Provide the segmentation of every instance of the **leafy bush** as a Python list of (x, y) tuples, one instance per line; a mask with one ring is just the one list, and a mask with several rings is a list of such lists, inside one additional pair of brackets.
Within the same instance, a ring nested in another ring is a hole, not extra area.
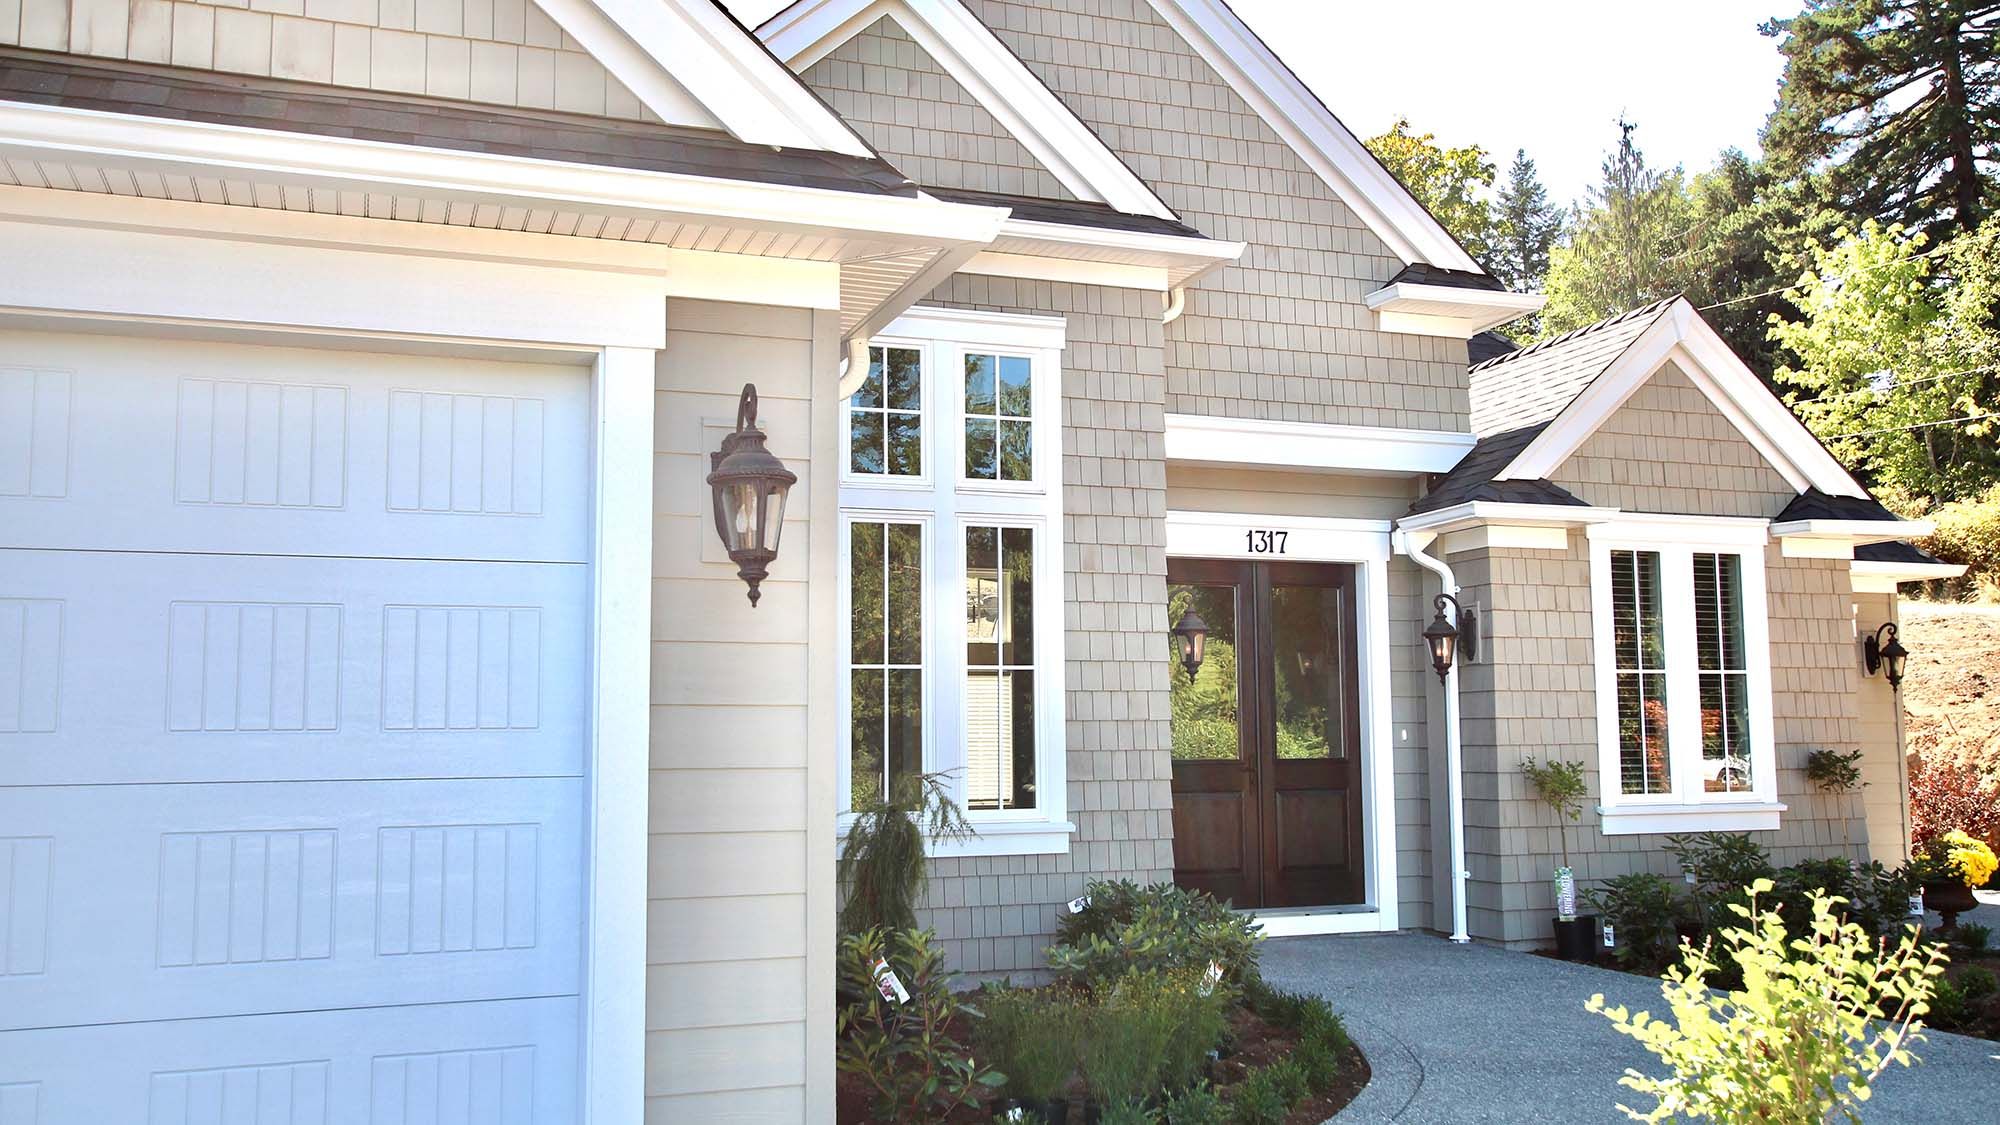
[(978, 1056), (987, 1059), (1006, 1076), (1005, 1092), (1014, 1097), (1043, 1103), (1059, 1096), (1076, 1067), (1078, 1036), (1088, 1011), (1085, 999), (1064, 988), (1025, 990), (994, 984), (982, 988), (977, 1002), (984, 1017), (973, 1026), (973, 1037)]
[[(878, 1118), (889, 1121), (935, 1120), (959, 1107), (977, 1105), (981, 1092), (1004, 1082), (1004, 1075), (977, 1067), (948, 1026), (961, 1014), (978, 1014), (960, 1002), (931, 930), (886, 931), (872, 928), (841, 940), (838, 971), (842, 993), (855, 997), (838, 1014), (836, 1065), (841, 1071), (858, 1075), (870, 1089)], [(886, 960), (910, 995), (908, 1003), (886, 999), (876, 987), (876, 965)]]
[(1310, 1091), (1306, 1076), (1294, 1060), (1286, 1059), (1254, 1071), (1234, 1090), (1230, 1103), (1232, 1125), (1281, 1125), (1291, 1108)]
[(1990, 927), (1974, 923), (1961, 923), (1953, 936), (1954, 942), (1968, 953), (1976, 956), (1986, 952), (1991, 941), (1992, 931)]
[(1693, 919), (1704, 930), (1727, 923), (1731, 915), (1730, 907), (1747, 902), (1746, 888), (1759, 879), (1774, 878), (1775, 871), (1765, 850), (1748, 835), (1740, 833), (1698, 833), (1667, 836), (1665, 850), (1678, 861), (1684, 876), (1692, 872), (1694, 888), (1687, 905)]
[[(1583, 762), (1577, 761), (1548, 760), (1539, 764), (1533, 756), (1523, 759), (1521, 769), (1541, 800), (1562, 818), (1572, 822), (1580, 820), (1582, 805), (1588, 794)], [(1564, 867), (1569, 868), (1571, 864), (1567, 841), (1567, 824), (1558, 824)]]
[(1913, 844), (1919, 848), (1955, 829), (1985, 842), (1990, 846), (2000, 847), (2000, 779), (1972, 764), (1937, 753), (1921, 753), (1912, 758), (1910, 770), (1910, 808)]
[(1587, 893), (1586, 898), (1603, 919), (1614, 927), (1618, 958), (1627, 965), (1651, 970), (1669, 962), (1679, 942), (1676, 920), (1680, 912), (1673, 885), (1664, 876), (1648, 873), (1636, 873), (1611, 879)]
[(1931, 1017), (1936, 1026), (1949, 1029), (1965, 1027), (1978, 1021), (1984, 1004), (2000, 990), (2000, 982), (1992, 972), (1982, 967), (1973, 966), (1962, 970), (1956, 980), (1942, 979), (1936, 983), (1936, 992), (1932, 1001)]
[(1162, 1108), (1167, 1125), (1228, 1125), (1230, 1119), (1228, 1106), (1214, 1088), (1205, 1082), (1199, 1082), (1187, 1089), (1165, 1099)]
[(1630, 1119), (1654, 1122), (1690, 1118), (1723, 1121), (1821, 1122), (1838, 1113), (1856, 1121), (1855, 1107), (1869, 1097), (1871, 1083), (1890, 1065), (1910, 1065), (1940, 969), (1938, 952), (1922, 947), (1913, 931), (1891, 946), (1838, 917), (1837, 900), (1814, 895), (1810, 930), (1794, 938), (1777, 912), (1760, 906), (1757, 898), (1773, 890), (1770, 879), (1752, 884), (1749, 904), (1732, 906), (1744, 924), (1722, 930), (1721, 943), (1731, 960), (1743, 968), (1744, 988), (1723, 993), (1710, 988), (1718, 967), (1705, 945), (1684, 947), (1681, 962), (1667, 971), (1661, 992), (1674, 1016), (1672, 1023), (1607, 1005), (1601, 993), (1590, 998), (1588, 1010), (1605, 1014), (1620, 1033), (1631, 1036), (1670, 1067), (1673, 1075), (1661, 1079), (1629, 1069), (1619, 1083), (1658, 1101), (1649, 1112), (1619, 1105)]
[(1916, 545), (1948, 562), (1966, 564), (1969, 570), (1962, 578), (1942, 580), (1936, 593), (1952, 598), (1970, 598), (2000, 587), (2000, 484), (1993, 484), (1978, 494), (1928, 508), (1922, 515), (1934, 521), (1937, 529), (1932, 536), (1916, 541)]
[(1137, 1099), (1124, 1099), (1102, 1106), (1097, 1120), (1099, 1125), (1156, 1125), (1158, 1118), (1146, 1105), (1144, 1101)]
[(859, 806), (839, 856), (838, 877), (847, 894), (838, 917), (842, 933), (853, 934), (872, 928), (898, 931), (916, 928), (915, 909), (928, 873), (925, 838), (961, 839), (974, 833), (957, 806), (949, 797), (942, 774), (914, 774), (899, 778), (888, 799)]
[(1048, 950), (1048, 964), (1060, 979), (1097, 987), (1133, 972), (1205, 971), (1212, 961), (1224, 970), (1217, 994), (1233, 1000), (1258, 975), (1257, 942), (1262, 938), (1253, 921), (1232, 911), (1211, 895), (1163, 884), (1141, 889), (1124, 882), (1092, 884), (1088, 908), (1062, 920), (1058, 944)]
[(1812, 751), (1806, 758), (1805, 771), (1808, 781), (1820, 789), (1834, 793), (1845, 793), (1863, 785), (1859, 764), (1864, 751), (1857, 748), (1847, 753), (1826, 749)]
[(1812, 895), (1817, 891), (1844, 900), (1839, 910), (1843, 919), (1854, 922), (1875, 936), (1896, 936), (1908, 925), (1907, 902), (1917, 885), (1906, 871), (1891, 871), (1877, 862), (1855, 863), (1839, 856), (1825, 859), (1803, 861), (1775, 872), (1772, 905), (1796, 933), (1810, 925)]

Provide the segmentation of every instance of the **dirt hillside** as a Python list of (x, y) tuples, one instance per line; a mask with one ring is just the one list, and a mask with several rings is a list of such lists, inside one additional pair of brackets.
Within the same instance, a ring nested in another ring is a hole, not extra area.
[(1922, 753), (1943, 745), (1953, 752), (1978, 754), (1989, 766), (2000, 766), (2000, 606), (1905, 601), (1901, 607), (1902, 637), (1911, 654), (1902, 692), (1907, 714), (1908, 748)]

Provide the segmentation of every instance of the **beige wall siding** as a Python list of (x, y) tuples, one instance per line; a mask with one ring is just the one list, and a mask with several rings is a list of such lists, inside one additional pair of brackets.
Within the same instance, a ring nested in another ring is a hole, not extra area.
[[(1602, 793), (1598, 764), (1588, 543), (1575, 531), (1565, 551), (1483, 548), (1450, 557), (1468, 600), (1484, 603), (1486, 659), (1462, 672), (1470, 928), (1475, 937), (1525, 944), (1550, 940), (1551, 872), (1560, 860), (1557, 818), (1536, 799), (1518, 769), (1526, 756), (1584, 762), (1593, 803)], [(1812, 788), (1803, 777), (1804, 758), (1815, 748), (1849, 750), (1861, 744), (1851, 633), (1852, 596), (1845, 561), (1787, 559), (1772, 545), (1766, 557), (1779, 800), (1789, 806), (1776, 832), (1755, 834), (1779, 865), (1832, 854), (1866, 855), (1868, 828), (1859, 796), (1833, 798)], [(1675, 872), (1660, 835), (1603, 836), (1588, 806), (1581, 824), (1568, 829), (1572, 860), (1583, 886), (1635, 871)]]
[(884, 16), (801, 74), (802, 79), (900, 171), (922, 185), (1061, 199), (1074, 196), (892, 18)]
[(1675, 364), (1668, 363), (1657, 372), (1549, 477), (1590, 503), (1639, 512), (1762, 517), (1775, 516), (1797, 493)]
[(1376, 332), (1362, 300), (1404, 265), (1143, 0), (967, 0), (967, 5), (1181, 217), (1212, 237), (1250, 243), (1244, 258), (1192, 286), (1185, 314), (1165, 329), (1167, 405), (1174, 412), (1439, 429), (1464, 429), (1469, 416), (1464, 341)]
[(1063, 468), (1068, 811), (1077, 829), (1067, 855), (934, 860), (922, 922), (939, 930), (957, 969), (980, 974), (1020, 973), (1040, 968), (1063, 903), (1080, 894), (1092, 878), (1125, 878), (1147, 884), (1171, 879), (1170, 735), (1166, 652), (1164, 386), (1156, 295), (1128, 290), (959, 276), (931, 296), (925, 304), (1065, 316), (1068, 336), (1063, 359)]
[[(1427, 753), (1429, 656), (1420, 636), (1435, 584), (1406, 557), (1397, 556), (1389, 564), (1391, 724), (1396, 823), (1399, 924), (1405, 928), (1428, 928), (1432, 923), (1430, 863), (1430, 763)], [(1416, 496), (1416, 482), (1409, 479), (1170, 465), (1167, 470), (1168, 508), (1177, 511), (1207, 511), (1262, 515), (1387, 519), (1403, 514)]]
[[(657, 368), (647, 1012), (647, 1122), (802, 1121), (818, 1063), (830, 1063), (831, 933), (831, 735), (814, 722), (809, 651), (831, 621), (831, 586), (815, 591), (808, 572), (831, 547), (832, 497), (814, 502), (814, 427), (831, 428), (830, 394), (814, 399), (816, 374), (832, 385), (836, 329), (830, 313), (673, 300), (667, 309), (668, 341)], [(731, 425), (745, 372), (755, 372), (769, 445), (797, 474), (782, 553), (753, 611), (713, 529), (706, 457)]]
[[(166, 0), (21, 0), (0, 6), (0, 44), (367, 89), (650, 121), (660, 120), (530, 0)], [(675, 123), (717, 127), (689, 101)]]
[[(1907, 771), (1901, 701), (1882, 675), (1857, 677), (1857, 705), (1864, 756), (1861, 763), (1864, 786), (1861, 795), (1867, 821), (1870, 857), (1892, 867), (1908, 861)], [(1892, 594), (1858, 593), (1854, 596), (1856, 636), (1853, 660), (1860, 661), (1859, 637), (1872, 635), (1884, 622), (1898, 622), (1898, 598)]]

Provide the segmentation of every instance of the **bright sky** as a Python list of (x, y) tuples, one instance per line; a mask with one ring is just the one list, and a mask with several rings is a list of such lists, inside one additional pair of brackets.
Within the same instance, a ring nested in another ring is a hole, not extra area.
[[(1598, 181), (1600, 160), (1615, 141), (1619, 114), (1639, 123), (1638, 141), (1651, 163), (1705, 169), (1721, 149), (1733, 145), (1755, 153), (1757, 133), (1774, 100), (1781, 63), (1774, 41), (1757, 34), (1757, 24), (1775, 13), (1796, 11), (1798, 0), (1680, 0), (1669, 6), (1623, 0), (1536, 0), (1531, 4), (1485, 0), (1400, 0), (1389, 4), (1352, 0), (1230, 0), (1239, 13), (1359, 136), (1384, 133), (1400, 114), (1449, 145), (1478, 144), (1492, 153), (1501, 177), (1516, 148), (1526, 148), (1555, 202), (1569, 204)], [(786, 0), (724, 0), (740, 18), (753, 27)]]

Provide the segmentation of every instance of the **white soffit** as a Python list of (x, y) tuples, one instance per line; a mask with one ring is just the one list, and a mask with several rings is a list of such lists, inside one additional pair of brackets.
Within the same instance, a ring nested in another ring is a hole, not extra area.
[(1964, 564), (1888, 562), (1857, 559), (1851, 563), (1850, 572), (1854, 593), (1897, 593), (1900, 583), (1961, 577), (1969, 568)]
[(1420, 262), (1463, 271), (1486, 272), (1428, 212), (1424, 209), (1309, 88), (1241, 20), (1224, 0), (1147, 0), (1158, 13), (1368, 225), (1406, 264)]
[(1240, 467), (1359, 474), (1422, 474), (1448, 472), (1476, 443), (1474, 435), (1456, 432), (1217, 417), (1171, 413), (1165, 419), (1166, 456), (1169, 461)]
[(800, 0), (769, 18), (756, 32), (770, 50), (800, 74), (885, 15), (894, 21), (1078, 199), (1107, 204), (1123, 212), (1172, 219), (1175, 214), (1039, 79), (981, 22), (957, 0)]
[(1552, 420), (1494, 479), (1503, 480), (1545, 480), (1668, 362), (1675, 362), (1688, 378), (1797, 492), (1815, 488), (1830, 495), (1864, 498), (1869, 494), (1782, 402), (1775, 397), (1683, 297), (1645, 331)]
[(1367, 295), (1364, 302), (1376, 315), (1377, 327), (1383, 331), (1464, 339), (1541, 309), (1546, 299), (1542, 294), (1399, 282)]
[(1485, 526), (1501, 526), (1517, 528), (1561, 528), (1607, 523), (1621, 519), (1624, 515), (1620, 509), (1569, 505), (1471, 501), (1400, 518), (1396, 523), (1400, 529), (1444, 534)]
[(1850, 546), (1920, 538), (1933, 534), (1936, 530), (1934, 522), (1929, 520), (1869, 520), (1810, 519), (1773, 523), (1771, 533), (1774, 537), (1786, 540), (1824, 540), (1841, 542)]
[(855, 156), (873, 155), (861, 138), (768, 53), (720, 7), (709, 0), (533, 0), (536, 4), (650, 109), (668, 121), (684, 118), (689, 96), (733, 137), (746, 142), (837, 152)]
[(969, 273), (1165, 291), (1185, 285), (1222, 264), (1238, 260), (1246, 244), (1198, 237), (1016, 219), (1009, 218), (1002, 226), (999, 237), (961, 268)]

